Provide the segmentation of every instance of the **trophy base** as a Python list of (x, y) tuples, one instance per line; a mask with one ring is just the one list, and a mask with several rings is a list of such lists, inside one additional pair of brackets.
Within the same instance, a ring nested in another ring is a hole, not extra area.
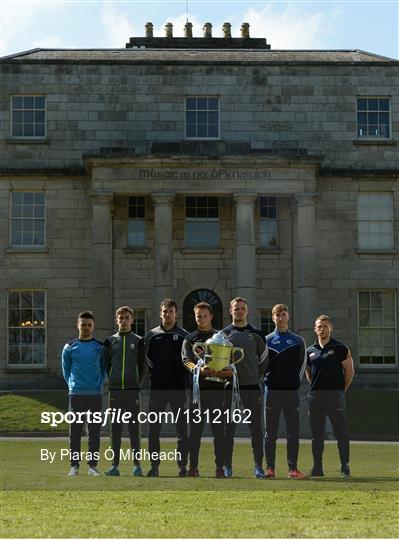
[(203, 379), (210, 381), (218, 382), (222, 383), (226, 382), (226, 380), (222, 378), (216, 377), (206, 377)]

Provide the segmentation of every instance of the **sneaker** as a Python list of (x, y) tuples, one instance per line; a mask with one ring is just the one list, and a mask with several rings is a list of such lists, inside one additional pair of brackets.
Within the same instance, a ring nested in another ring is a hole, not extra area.
[(347, 465), (341, 467), (341, 476), (346, 479), (350, 478), (351, 477), (350, 470), (349, 466)]
[(265, 478), (268, 479), (275, 479), (275, 469), (271, 467), (268, 467), (266, 471)]
[(221, 478), (225, 478), (225, 472), (224, 468), (218, 467), (215, 471), (215, 477), (221, 479)]
[(135, 465), (133, 468), (132, 475), (135, 477), (143, 477), (143, 473), (142, 470), (141, 465)]
[(190, 467), (187, 473), (187, 476), (190, 477), (199, 477), (199, 471), (197, 467)]
[(288, 474), (288, 478), (293, 479), (305, 479), (306, 477), (302, 472), (296, 469), (291, 469)]
[(179, 470), (178, 476), (181, 478), (186, 477), (187, 475), (187, 471), (185, 467), (180, 467)]
[(101, 474), (96, 467), (97, 466), (89, 466), (88, 473), (89, 476), (100, 476)]
[(113, 465), (108, 471), (106, 471), (105, 475), (110, 476), (120, 476), (120, 474), (119, 470), (117, 466)]
[(231, 478), (233, 475), (233, 470), (231, 466), (224, 466), (223, 468), (224, 472), (224, 476), (227, 478)]
[(159, 471), (157, 467), (151, 467), (147, 474), (147, 477), (158, 477), (159, 475)]
[(78, 476), (79, 471), (79, 467), (77, 466), (72, 466), (67, 476), (70, 477)]
[(311, 477), (324, 477), (324, 473), (321, 465), (313, 465), (309, 475)]
[(254, 472), (256, 478), (260, 479), (264, 479), (266, 478), (265, 473), (262, 467), (258, 466), (256, 466)]

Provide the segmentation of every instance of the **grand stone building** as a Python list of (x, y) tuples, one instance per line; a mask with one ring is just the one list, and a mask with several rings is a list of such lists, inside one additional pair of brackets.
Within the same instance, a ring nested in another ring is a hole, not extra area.
[(173, 38), (169, 25), (167, 38), (153, 37), (150, 24), (145, 38), (131, 38), (125, 49), (73, 50), (37, 49), (1, 58), (0, 155), (0, 247), (1, 251), (0, 350), (1, 387), (6, 388), (62, 387), (59, 355), (64, 343), (74, 337), (76, 316), (81, 309), (93, 309), (99, 339), (112, 332), (114, 307), (128, 303), (136, 309), (138, 334), (158, 323), (158, 304), (163, 297), (174, 297), (181, 307), (179, 323), (191, 328), (193, 303), (203, 298), (214, 304), (217, 326), (229, 323), (229, 300), (239, 294), (249, 299), (250, 321), (270, 331), (270, 308), (279, 301), (290, 305), (293, 328), (311, 342), (314, 316), (322, 312), (332, 316), (339, 337), (351, 346), (356, 365), (358, 385), (396, 386), (398, 378), (398, 309), (399, 117), (399, 61), (358, 50), (323, 51), (273, 50), (264, 39), (250, 38), (244, 24), (241, 38), (231, 38), (227, 24), (224, 38), (212, 38), (210, 25), (206, 25), (204, 38), (192, 38), (188, 25), (185, 38)]

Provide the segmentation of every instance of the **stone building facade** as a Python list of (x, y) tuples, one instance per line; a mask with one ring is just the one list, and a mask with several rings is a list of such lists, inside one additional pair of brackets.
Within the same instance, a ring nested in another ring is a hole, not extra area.
[(398, 311), (399, 259), (398, 255), (399, 173), (399, 61), (360, 51), (294, 51), (270, 49), (265, 40), (248, 38), (212, 38), (209, 32), (205, 38), (133, 37), (123, 50), (57, 50), (37, 49), (1, 58), (0, 147), (0, 238), (1, 260), (0, 319), (0, 372), (2, 388), (62, 387), (59, 356), (64, 343), (74, 337), (76, 316), (81, 309), (93, 309), (99, 339), (112, 332), (114, 308), (128, 303), (138, 311), (138, 333), (158, 324), (158, 308), (161, 298), (174, 297), (181, 307), (179, 322), (190, 327), (192, 304), (203, 298), (213, 302), (219, 326), (229, 323), (229, 300), (238, 294), (248, 298), (251, 322), (269, 331), (271, 306), (282, 301), (291, 307), (292, 328), (311, 342), (314, 317), (322, 312), (332, 316), (339, 338), (350, 345), (356, 363), (356, 384), (392, 387), (398, 384)]

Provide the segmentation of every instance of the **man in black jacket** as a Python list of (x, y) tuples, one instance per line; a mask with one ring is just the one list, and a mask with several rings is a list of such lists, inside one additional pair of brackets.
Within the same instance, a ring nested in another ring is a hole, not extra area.
[(159, 474), (160, 433), (162, 426), (162, 422), (159, 416), (170, 403), (178, 436), (177, 443), (177, 454), (181, 457), (177, 461), (180, 477), (185, 477), (187, 473), (186, 467), (187, 463), (188, 443), (187, 425), (185, 412), (187, 404), (186, 388), (187, 384), (187, 373), (181, 361), (181, 352), (183, 341), (188, 332), (176, 324), (177, 312), (177, 303), (171, 299), (164, 299), (160, 305), (160, 311), (161, 325), (153, 329), (146, 334), (144, 339), (146, 359), (150, 372), (149, 414), (158, 415), (158, 421), (149, 423), (148, 449), (151, 454), (156, 453), (158, 458), (151, 458), (151, 468), (147, 476), (156, 478)]
[[(120, 409), (120, 415), (126, 412), (132, 414), (128, 425), (131, 448), (134, 460), (133, 476), (142, 476), (142, 471), (139, 461), (134, 455), (140, 448), (140, 426), (138, 420), (138, 415), (140, 411), (140, 389), (144, 376), (145, 364), (143, 340), (139, 336), (132, 332), (133, 316), (133, 309), (128, 306), (122, 306), (116, 310), (116, 321), (119, 331), (105, 340), (103, 347), (103, 355), (109, 379), (109, 405), (111, 409)], [(106, 474), (110, 476), (120, 476), (119, 470), (121, 439), (123, 427), (123, 422), (115, 420), (111, 424), (111, 435), (113, 454), (113, 465)]]

